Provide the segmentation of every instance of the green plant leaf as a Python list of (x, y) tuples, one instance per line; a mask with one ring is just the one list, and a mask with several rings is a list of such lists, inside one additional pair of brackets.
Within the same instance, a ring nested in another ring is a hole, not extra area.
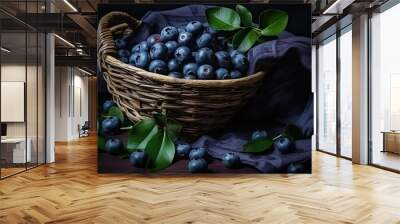
[(223, 7), (212, 7), (214, 8), (209, 8), (206, 10), (206, 14), (207, 20), (210, 26), (216, 30), (229, 31), (231, 31), (240, 28), (241, 19), (240, 18), (239, 14), (235, 11), (229, 8)]
[(118, 107), (114, 106), (110, 108), (108, 112), (108, 116), (114, 116), (118, 118), (119, 120), (120, 118), (121, 123), (124, 123), (124, 115), (123, 113)]
[(175, 121), (171, 119), (168, 119), (167, 116), (166, 116), (162, 114), (155, 114), (154, 117), (155, 120), (158, 125), (162, 127), (166, 127), (166, 131), (167, 131), (171, 139), (174, 141), (178, 138), (180, 133), (182, 129), (182, 125)]
[(154, 119), (150, 118), (146, 118), (137, 123), (130, 131), (128, 137), (128, 141), (126, 147), (128, 152), (130, 153), (139, 149), (145, 149), (146, 146), (150, 140), (157, 132), (158, 128)]
[(252, 25), (252, 15), (250, 11), (245, 7), (242, 5), (238, 4), (237, 6), (236, 4), (236, 10), (239, 15), (240, 15), (241, 21), (242, 26), (247, 27), (253, 26)]
[(288, 21), (288, 13), (284, 11), (270, 9), (272, 10), (266, 10), (261, 13), (260, 18), (260, 27), (262, 30), (262, 35), (267, 36), (275, 36), (284, 31), (287, 25)]
[(255, 29), (251, 28), (247, 28), (241, 30), (234, 35), (232, 42), (234, 48), (242, 52), (243, 53), (247, 52), (257, 41), (258, 39), (261, 35), (261, 33)]
[(285, 129), (285, 130), (282, 135), (283, 136), (291, 138), (293, 140), (301, 139), (303, 137), (303, 133), (301, 129), (295, 125), (291, 124), (289, 124)]
[(170, 119), (168, 119), (167, 123), (166, 130), (172, 141), (175, 141), (179, 136), (183, 127), (182, 125), (175, 121)]
[(167, 118), (164, 114), (158, 113), (156, 114), (153, 115), (153, 116), (157, 124), (157, 125), (162, 126), (166, 126), (167, 124)]
[(165, 129), (163, 130), (160, 129), (151, 139), (148, 143), (145, 150), (149, 157), (150, 163), (150, 167), (152, 171), (158, 171), (166, 168), (169, 167), (172, 162), (174, 158), (175, 152), (175, 146), (173, 142)]
[(97, 146), (99, 150), (104, 151), (105, 149), (105, 138), (103, 136), (99, 135), (97, 137)]
[(244, 152), (253, 153), (260, 153), (268, 150), (272, 148), (271, 146), (274, 144), (273, 140), (269, 138), (261, 138), (263, 139), (259, 139), (252, 141), (250, 141), (243, 146), (244, 150)]

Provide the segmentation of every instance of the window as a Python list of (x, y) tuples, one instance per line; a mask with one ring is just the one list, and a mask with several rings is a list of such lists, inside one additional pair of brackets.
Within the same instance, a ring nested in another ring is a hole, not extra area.
[(336, 153), (337, 144), (336, 137), (336, 99), (337, 91), (336, 84), (337, 80), (336, 61), (336, 36), (333, 36), (319, 46), (318, 51), (318, 109), (318, 143), (317, 147), (320, 150), (332, 153)]
[(370, 100), (370, 138), (372, 142), (371, 155), (371, 161), (373, 164), (397, 170), (400, 170), (400, 75), (400, 67), (399, 58), (400, 46), (399, 42), (400, 38), (400, 32), (393, 27), (398, 27), (398, 21), (400, 21), (400, 4), (399, 4), (381, 13), (374, 14), (371, 20), (371, 70), (370, 85), (371, 89)]
[(343, 30), (339, 40), (340, 50), (339, 49), (340, 55), (340, 110), (340, 155), (345, 157), (352, 158), (352, 34), (351, 25)]

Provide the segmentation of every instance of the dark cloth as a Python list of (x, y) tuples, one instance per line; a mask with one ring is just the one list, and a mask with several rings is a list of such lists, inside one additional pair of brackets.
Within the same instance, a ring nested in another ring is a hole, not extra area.
[[(202, 136), (193, 143), (193, 147), (205, 147), (210, 156), (219, 159), (227, 152), (235, 151), (240, 154), (242, 162), (256, 168), (262, 172), (281, 172), (292, 162), (309, 162), (311, 158), (311, 136), (313, 132), (313, 99), (311, 91), (311, 42), (310, 38), (294, 36), (288, 32), (283, 32), (278, 39), (259, 44), (248, 51), (249, 69), (248, 75), (259, 71), (265, 71), (267, 75), (257, 94), (232, 121), (222, 134), (213, 136)], [(163, 27), (170, 25), (181, 27), (191, 21), (196, 20), (206, 22), (204, 10), (210, 6), (198, 5), (191, 5), (172, 10), (162, 11), (149, 11), (142, 19), (142, 24), (129, 40), (131, 46), (145, 39), (151, 34), (160, 32)], [(264, 129), (271, 135), (279, 134), (289, 123), (297, 125), (303, 132), (303, 139), (295, 141), (296, 148), (293, 153), (281, 154), (274, 149), (270, 154), (258, 155), (242, 153), (242, 147), (248, 140), (253, 130)]]

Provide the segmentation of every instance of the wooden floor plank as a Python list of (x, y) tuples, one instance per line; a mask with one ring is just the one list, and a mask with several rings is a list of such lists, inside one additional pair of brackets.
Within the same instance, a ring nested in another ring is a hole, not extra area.
[(0, 223), (159, 223), (370, 223), (400, 223), (400, 175), (368, 166), (355, 165), (348, 161), (318, 152), (313, 152), (313, 175), (293, 175), (277, 174), (267, 175), (253, 174), (231, 175), (219, 175), (148, 177), (138, 174), (97, 174), (96, 163), (97, 159), (95, 137), (89, 137), (75, 142), (56, 144), (56, 163), (40, 167), (0, 181)]

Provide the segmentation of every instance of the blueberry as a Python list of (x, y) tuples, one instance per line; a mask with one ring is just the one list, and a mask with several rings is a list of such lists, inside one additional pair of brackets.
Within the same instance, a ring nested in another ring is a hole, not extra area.
[(103, 105), (103, 112), (107, 113), (112, 106), (114, 106), (114, 104), (112, 100), (108, 100), (104, 102)]
[(198, 67), (197, 71), (197, 75), (198, 79), (208, 80), (216, 78), (215, 77), (214, 69), (211, 65), (205, 64)]
[(208, 167), (208, 165), (205, 159), (201, 158), (197, 159), (189, 160), (188, 167), (189, 172), (194, 173), (199, 173), (207, 171)]
[(216, 78), (220, 80), (226, 79), (230, 79), (230, 74), (228, 70), (224, 68), (220, 68), (216, 70), (215, 75), (216, 73)]
[(167, 46), (168, 52), (169, 55), (173, 55), (175, 51), (178, 47), (178, 43), (175, 41), (169, 41), (165, 43), (166, 48)]
[(239, 167), (241, 163), (240, 158), (236, 153), (230, 152), (223, 155), (222, 160), (223, 165), (227, 168), (235, 168)]
[(168, 64), (168, 68), (170, 72), (177, 72), (181, 70), (181, 64), (177, 59), (173, 58), (174, 59), (169, 60)]
[(146, 53), (149, 49), (148, 43), (145, 41), (141, 41), (140, 43), (135, 45), (131, 50), (131, 52), (132, 54), (137, 52), (146, 51)]
[(189, 61), (192, 57), (190, 56), (192, 56), (191, 52), (189, 48), (185, 46), (182, 46), (177, 48), (174, 54), (175, 58), (181, 63), (182, 63)]
[(150, 47), (156, 43), (161, 42), (161, 38), (160, 34), (152, 34), (154, 35), (150, 35), (147, 39), (147, 43), (149, 47)]
[(212, 35), (213, 36), (215, 36), (217, 34), (216, 30), (215, 30), (207, 23), (203, 23), (204, 32), (206, 32)]
[(179, 34), (178, 29), (172, 26), (165, 26), (161, 31), (161, 41), (165, 42), (168, 41), (172, 40), (176, 40)]
[(130, 158), (130, 163), (134, 166), (140, 168), (144, 168), (146, 165), (148, 158), (147, 154), (144, 152), (140, 150), (139, 150), (131, 153)]
[(178, 44), (182, 46), (187, 46), (191, 45), (191, 44), (193, 40), (193, 35), (191, 33), (184, 31), (186, 32), (183, 32), (179, 33), (178, 40)]
[(199, 49), (195, 56), (195, 60), (199, 65), (204, 64), (214, 64), (215, 62), (215, 56), (213, 52), (210, 48), (204, 47), (206, 48), (203, 48)]
[(195, 76), (197, 72), (198, 66), (196, 63), (189, 63), (185, 65), (184, 64), (183, 71), (183, 75), (185, 76), (187, 76), (191, 75), (190, 76), (194, 75)]
[(238, 50), (233, 49), (229, 49), (228, 52), (232, 60), (233, 60), (233, 59), (236, 55), (241, 54)]
[(176, 148), (176, 152), (178, 156), (182, 158), (186, 158), (188, 157), (191, 150), (191, 146), (187, 143), (180, 143), (182, 144), (178, 144)]
[(222, 68), (227, 68), (228, 70), (231, 66), (231, 59), (229, 53), (225, 51), (217, 51), (215, 54), (216, 59), (218, 66)]
[(265, 138), (268, 136), (267, 132), (264, 130), (258, 130), (256, 131), (255, 131), (252, 133), (251, 140), (255, 140)]
[(189, 154), (189, 158), (190, 160), (195, 159), (197, 159), (204, 158), (206, 154), (206, 152), (205, 148), (201, 148), (201, 147), (199, 148), (195, 148), (191, 150)]
[(150, 57), (148, 53), (143, 51), (142, 52), (138, 52), (133, 54), (130, 59), (131, 64), (132, 64), (139, 68), (146, 69), (150, 62)]
[(303, 173), (305, 172), (305, 168), (303, 164), (301, 163), (293, 163), (289, 164), (289, 165), (287, 169), (287, 173)]
[(168, 49), (165, 45), (164, 43), (155, 43), (150, 49), (150, 58), (153, 60), (157, 59), (161, 59), (162, 60), (167, 58), (168, 54)]
[(236, 54), (232, 59), (232, 62), (234, 69), (239, 71), (245, 74), (246, 74), (248, 69), (249, 63), (246, 56), (242, 54), (238, 53), (240, 54)]
[(186, 27), (186, 31), (194, 34), (199, 34), (201, 33), (203, 28), (203, 24), (201, 22), (197, 21), (192, 21), (188, 23)]
[(125, 63), (129, 63), (129, 59), (126, 57), (121, 57), (123, 58), (119, 58), (119, 60)]
[(127, 44), (125, 40), (121, 38), (115, 40), (116, 48), (118, 49), (122, 49), (126, 48)]
[(117, 51), (117, 53), (118, 57), (123, 58), (121, 57), (129, 58), (130, 56), (130, 52), (128, 50), (124, 49), (121, 49)]
[(236, 70), (232, 70), (230, 73), (230, 77), (233, 79), (237, 79), (242, 77), (241, 72)]
[(108, 135), (108, 134), (112, 134), (116, 133), (119, 129), (121, 124), (121, 121), (116, 117), (110, 117), (112, 118), (107, 118), (102, 121), (102, 130), (103, 134)]
[[(177, 29), (179, 33), (186, 32), (186, 29), (183, 27), (178, 27)], [(178, 36), (179, 36), (179, 35), (178, 34)]]
[(196, 39), (196, 44), (197, 48), (209, 47), (210, 46), (212, 41), (212, 37), (211, 34), (207, 33), (202, 33), (204, 34), (201, 34), (199, 38)]
[(186, 75), (185, 74), (184, 79), (189, 80), (194, 80), (198, 78), (194, 75)]
[(149, 67), (149, 71), (152, 72), (165, 75), (169, 72), (168, 71), (167, 65), (164, 61), (160, 60), (154, 60), (150, 62)]
[(293, 144), (293, 143), (290, 139), (286, 137), (281, 137), (283, 138), (279, 138), (274, 144), (275, 149), (282, 153), (282, 154), (286, 154), (292, 151), (294, 147)]
[(109, 152), (111, 154), (120, 154), (123, 149), (123, 144), (120, 139), (110, 138), (112, 139), (108, 139), (105, 144), (105, 151)]
[(169, 75), (167, 76), (174, 78), (183, 78), (183, 75), (179, 72), (171, 72), (167, 74)]

